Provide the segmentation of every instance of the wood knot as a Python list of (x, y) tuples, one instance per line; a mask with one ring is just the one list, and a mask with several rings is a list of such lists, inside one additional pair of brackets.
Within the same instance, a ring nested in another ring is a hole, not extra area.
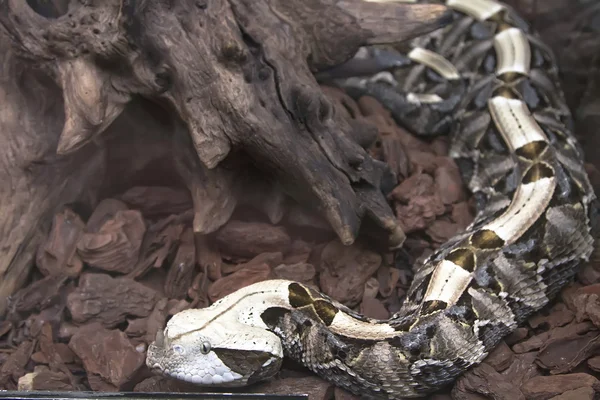
[(239, 46), (236, 42), (231, 41), (224, 44), (221, 49), (221, 54), (223, 59), (228, 62), (232, 62), (240, 64), (244, 64), (248, 58), (247, 51)]
[(334, 109), (331, 103), (323, 94), (313, 91), (306, 87), (300, 86), (296, 86), (292, 88), (292, 100), (295, 106), (295, 112), (297, 117), (305, 122), (309, 126), (317, 126), (322, 125), (329, 121), (333, 116)]

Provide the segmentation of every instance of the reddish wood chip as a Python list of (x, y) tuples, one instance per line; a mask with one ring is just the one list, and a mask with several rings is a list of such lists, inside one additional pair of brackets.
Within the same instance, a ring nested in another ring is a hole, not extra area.
[(361, 303), (360, 312), (365, 316), (371, 318), (384, 320), (390, 318), (390, 313), (382, 302), (378, 299), (370, 297), (365, 297)]
[(67, 297), (67, 306), (74, 322), (82, 323), (93, 319), (108, 327), (113, 327), (126, 320), (127, 316), (146, 317), (151, 313), (158, 298), (157, 292), (140, 283), (128, 278), (113, 278), (106, 274), (86, 273), (81, 276), (77, 289)]
[(593, 400), (595, 395), (595, 390), (591, 387), (583, 387), (565, 392), (560, 395), (551, 398), (550, 400)]
[(47, 307), (61, 295), (60, 289), (65, 283), (67, 279), (67, 275), (59, 274), (57, 275), (51, 275), (47, 276), (42, 279), (35, 281), (30, 285), (20, 290), (13, 295), (9, 303), (11, 308), (19, 312), (26, 312)]
[(469, 204), (466, 202), (458, 202), (460, 203), (453, 204), (451, 217), (453, 221), (459, 225), (463, 230), (473, 221), (474, 217), (473, 213), (471, 211)]
[(517, 387), (519, 387), (525, 382), (534, 377), (541, 375), (541, 370), (536, 363), (537, 352), (530, 352), (523, 354), (516, 354), (510, 366), (506, 370), (502, 371), (502, 375), (505, 376), (506, 381), (511, 382)]
[(0, 387), (3, 387), (7, 389), (12, 388), (16, 388), (15, 384), (21, 376), (25, 373), (24, 369), (34, 351), (36, 343), (35, 341), (24, 341), (9, 356), (0, 367)]
[(217, 232), (216, 240), (222, 252), (233, 255), (245, 257), (253, 257), (262, 253), (269, 252), (281, 252), (287, 250), (291, 244), (291, 240), (284, 228), (264, 223), (254, 222), (230, 221)]
[(557, 303), (551, 310), (550, 314), (546, 315), (539, 313), (535, 315), (529, 319), (529, 324), (533, 329), (541, 327), (545, 329), (554, 329), (552, 328), (563, 326), (569, 323), (574, 319), (575, 315), (562, 303)]
[(18, 381), (18, 391), (72, 391), (77, 389), (71, 384), (69, 377), (65, 373), (58, 371), (52, 371), (46, 367), (42, 366), (36, 366), (33, 372), (22, 376)]
[(396, 212), (400, 225), (405, 233), (409, 233), (420, 230), (424, 230), (434, 222), (437, 217), (442, 215), (445, 213), (446, 209), (439, 196), (436, 192), (434, 195), (430, 196), (412, 198), (408, 205), (396, 204)]
[(311, 253), (313, 249), (312, 245), (300, 239), (295, 239), (292, 243), (290, 248), (287, 254), (285, 254), (283, 262), (285, 264), (291, 265), (292, 264), (307, 263)]
[(541, 348), (541, 347), (546, 346), (555, 341), (576, 336), (580, 334), (584, 334), (593, 329), (593, 325), (588, 322), (578, 323), (574, 322), (563, 327), (559, 327), (543, 333), (533, 336), (526, 340), (513, 346), (513, 350), (517, 353), (522, 353)]
[(386, 134), (381, 136), (381, 143), (384, 161), (388, 164), (391, 170), (396, 176), (399, 181), (408, 177), (410, 172), (410, 164), (408, 155), (400, 137), (392, 133), (393, 134)]
[(130, 206), (130, 208), (140, 210), (146, 217), (150, 218), (158, 216), (163, 216), (182, 213), (193, 208), (193, 204), (191, 194), (187, 189), (158, 186), (137, 186), (130, 189), (121, 195), (121, 200)]
[(86, 372), (98, 375), (109, 383), (119, 388), (130, 380), (138, 369), (144, 364), (145, 354), (137, 351), (124, 333), (118, 330), (107, 330), (99, 324), (91, 324), (79, 330), (70, 340), (69, 346), (82, 361)]
[(584, 387), (590, 387), (597, 391), (600, 390), (600, 381), (591, 375), (584, 373), (573, 373), (575, 374), (544, 376), (537, 376), (527, 381), (521, 388), (528, 400), (545, 400), (557, 395)]
[(481, 394), (487, 397), (500, 400), (525, 400), (525, 397), (514, 383), (506, 379), (506, 376), (500, 374), (491, 366), (485, 363), (483, 363), (468, 371), (459, 378), (452, 390), (452, 397), (456, 399), (467, 398), (469, 393), (474, 393)]
[(120, 200), (107, 198), (101, 201), (96, 207), (87, 222), (85, 230), (88, 233), (97, 233), (106, 222), (114, 217), (117, 212), (128, 210), (128, 208), (126, 204)]
[(213, 302), (246, 286), (269, 279), (271, 276), (271, 267), (266, 263), (261, 263), (248, 266), (233, 273), (213, 283), (209, 288), (208, 295), (211, 301)]
[(78, 244), (78, 253), (84, 262), (94, 267), (108, 271), (126, 274), (133, 271), (139, 258), (140, 250), (146, 229), (144, 220), (140, 212), (135, 210), (117, 211), (114, 217), (105, 222), (97, 233), (85, 233)]
[(525, 327), (522, 327), (518, 328), (512, 333), (505, 338), (505, 342), (509, 345), (511, 346), (521, 341), (527, 337), (529, 333), (529, 330)]
[(496, 371), (501, 372), (505, 370), (513, 363), (515, 354), (512, 351), (503, 340), (496, 348), (491, 351), (484, 361), (495, 369)]
[(541, 349), (538, 355), (538, 364), (542, 367), (548, 370), (553, 374), (567, 373), (571, 371), (591, 356), (597, 353), (600, 348), (600, 332), (596, 331), (592, 331), (580, 336), (569, 337), (554, 341)]
[(425, 232), (431, 238), (433, 242), (438, 243), (443, 243), (447, 241), (454, 236), (463, 230), (458, 224), (449, 221), (445, 219), (436, 219), (432, 224), (428, 226)]
[(458, 167), (456, 165), (450, 158), (440, 157), (438, 159), (446, 160), (443, 164), (436, 168), (434, 173), (435, 179), (435, 184), (438, 192), (444, 204), (452, 204), (467, 200), (467, 196)]
[(192, 280), (196, 264), (196, 251), (192, 229), (188, 228), (182, 235), (180, 244), (174, 259), (169, 268), (164, 284), (164, 294), (170, 298), (185, 299)]
[(341, 302), (351, 307), (357, 305), (363, 297), (365, 284), (371, 275), (375, 273), (381, 264), (382, 258), (380, 255), (366, 248), (357, 242), (351, 246), (345, 246), (338, 240), (333, 240), (324, 249), (321, 255), (321, 264), (322, 272), (320, 276), (320, 286), (324, 293)]
[(587, 361), (588, 366), (593, 370), (597, 372), (600, 372), (600, 356), (596, 356), (591, 358)]
[(382, 265), (377, 272), (377, 277), (379, 284), (379, 292), (382, 297), (386, 298), (392, 295), (397, 285), (400, 278), (401, 272), (397, 269)]
[(298, 264), (285, 265), (287, 264), (282, 264), (278, 266), (273, 269), (274, 274), (276, 278), (291, 280), (301, 282), (307, 282), (312, 281), (316, 274), (316, 269), (312, 264), (304, 263), (296, 263)]
[(174, 249), (184, 229), (184, 224), (175, 216), (170, 216), (151, 225), (147, 230), (144, 236), (139, 254), (138, 262), (133, 269), (126, 277), (134, 279), (144, 276), (149, 271), (153, 268), (160, 268), (164, 262)]
[(79, 216), (71, 210), (67, 208), (54, 216), (50, 232), (45, 242), (42, 243), (38, 249), (36, 256), (36, 265), (43, 275), (66, 275), (74, 277), (80, 274), (84, 263), (76, 253), (77, 245), (84, 231), (85, 225)]
[(435, 191), (434, 179), (428, 174), (420, 173), (411, 176), (403, 181), (391, 192), (390, 196), (395, 200), (404, 204), (407, 204), (416, 197), (429, 196), (433, 195)]
[(200, 265), (201, 271), (207, 271), (209, 280), (216, 281), (222, 277), (222, 258), (217, 244), (206, 235), (197, 234), (195, 237), (195, 243), (197, 259), (198, 264)]

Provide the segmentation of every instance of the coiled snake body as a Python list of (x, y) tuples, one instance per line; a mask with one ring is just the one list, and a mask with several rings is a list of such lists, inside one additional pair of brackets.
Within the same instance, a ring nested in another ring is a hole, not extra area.
[[(401, 310), (387, 321), (370, 320), (300, 283), (278, 280), (265, 281), (244, 288), (203, 309), (187, 310), (175, 315), (148, 350), (147, 365), (169, 376), (204, 385), (240, 386), (271, 377), (279, 368), (284, 355), (297, 360), (322, 377), (365, 398), (397, 399), (423, 396), (455, 380), (464, 371), (483, 360), (494, 346), (529, 316), (546, 305), (575, 274), (578, 265), (589, 258), (593, 247), (589, 216), (595, 197), (583, 166), (582, 153), (571, 132), (570, 114), (559, 86), (556, 66), (551, 52), (510, 8), (491, 0), (447, 0), (446, 5), (455, 10), (455, 21), (445, 28), (414, 41), (405, 59), (395, 68), (370, 77), (345, 79), (340, 83), (348, 89), (376, 97), (391, 110), (396, 119), (418, 134), (439, 134), (449, 130), (451, 141), (450, 156), (457, 161), (467, 184), (479, 203), (474, 223), (444, 245), (419, 266)], [(367, 58), (384, 65), (391, 50), (384, 48), (366, 49)]]

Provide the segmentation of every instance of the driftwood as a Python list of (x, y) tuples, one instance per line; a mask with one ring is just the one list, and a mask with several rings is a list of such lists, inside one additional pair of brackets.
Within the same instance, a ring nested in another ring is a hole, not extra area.
[[(0, 0), (0, 51), (4, 58), (0, 70), (0, 134), (3, 150), (0, 154), (0, 315), (4, 312), (7, 297), (23, 284), (33, 262), (41, 233), (48, 230), (53, 213), (65, 203), (93, 204), (100, 189), (124, 183), (145, 165), (166, 159), (161, 166), (181, 178), (191, 191), (195, 206), (194, 229), (196, 233), (214, 233), (229, 217), (237, 205), (247, 200), (259, 204), (272, 221), (282, 219), (285, 194), (304, 207), (321, 213), (344, 244), (350, 244), (366, 228), (372, 235), (385, 238), (389, 246), (399, 246), (405, 237), (379, 188), (385, 166), (370, 157), (354, 139), (373, 128), (351, 124), (336, 112), (319, 88), (312, 74), (348, 60), (361, 45), (402, 41), (440, 27), (447, 21), (445, 6), (347, 0), (223, 0), (168, 1), (134, 0), (74, 1), (59, 18), (49, 18), (49, 7), (33, 10), (26, 0)], [(265, 187), (263, 199), (246, 200), (236, 195), (248, 176)], [(55, 0), (59, 9), (67, 3)], [(116, 169), (110, 161), (121, 162)]]

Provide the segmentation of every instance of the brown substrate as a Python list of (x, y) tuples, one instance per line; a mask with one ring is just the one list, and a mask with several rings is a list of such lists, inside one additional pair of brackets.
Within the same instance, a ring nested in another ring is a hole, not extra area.
[[(365, 119), (379, 127), (379, 138), (370, 150), (374, 157), (386, 161), (397, 175), (400, 185), (391, 185), (388, 196), (408, 237), (404, 250), (394, 258), (391, 253), (376, 252), (370, 243), (359, 243), (344, 248), (321, 220), (296, 208), (278, 226), (271, 225), (265, 216), (250, 208), (242, 209), (212, 237), (194, 237), (192, 233), (192, 201), (188, 191), (174, 187), (134, 187), (115, 197), (103, 200), (86, 219), (67, 206), (55, 216), (52, 228), (37, 255), (37, 268), (30, 284), (11, 297), (9, 318), (0, 324), (0, 388), (26, 390), (167, 391), (198, 391), (193, 386), (151, 375), (144, 364), (145, 350), (169, 316), (185, 308), (204, 306), (248, 284), (272, 278), (285, 278), (312, 284), (334, 298), (373, 318), (386, 318), (396, 311), (410, 282), (410, 266), (465, 227), (472, 219), (472, 207), (455, 163), (447, 157), (446, 138), (426, 143), (400, 129), (377, 101), (366, 96), (356, 102), (337, 89), (323, 87), (326, 94), (334, 101), (338, 112), (349, 113), (354, 119)], [(561, 399), (591, 399), (600, 386), (596, 371), (600, 371), (600, 284), (600, 260), (595, 260), (582, 269), (577, 282), (565, 290), (560, 301), (538, 315), (499, 346), (482, 365), (465, 374), (454, 386), (435, 398), (478, 399), (547, 399), (565, 393)], [(313, 399), (352, 397), (290, 362), (275, 380), (246, 389), (253, 392), (288, 393), (310, 391)]]

